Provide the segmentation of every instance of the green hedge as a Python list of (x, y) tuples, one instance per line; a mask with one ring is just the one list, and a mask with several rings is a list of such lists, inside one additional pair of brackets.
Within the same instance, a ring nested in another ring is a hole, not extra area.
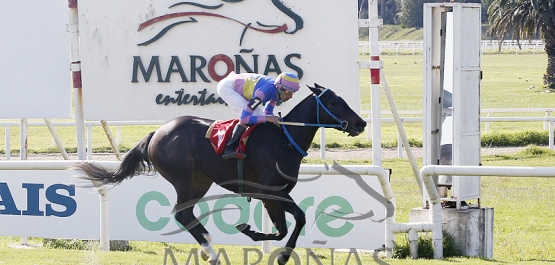
[[(481, 139), (481, 147), (513, 147), (533, 145), (542, 146), (547, 146), (549, 143), (549, 131), (522, 131), (520, 132), (491, 132), (482, 134)], [(343, 149), (358, 148), (371, 148), (371, 142), (359, 141), (351, 144), (332, 142), (326, 144), (326, 148), (339, 148)], [(51, 147), (40, 150), (29, 150), (29, 153), (59, 153), (58, 149), (54, 147)], [(111, 153), (112, 151), (111, 147), (107, 146), (98, 146), (93, 149), (93, 153)], [(421, 139), (409, 138), (409, 144), (413, 147), (422, 147), (423, 145)], [(383, 148), (395, 148), (398, 146), (397, 141), (381, 143)], [(121, 152), (123, 153), (127, 152), (130, 148), (129, 146), (121, 145), (119, 147)], [(76, 153), (76, 148), (66, 148), (68, 153)], [(313, 142), (310, 148), (319, 148), (320, 144)], [(12, 149), (12, 153), (18, 153), (20, 149)], [(0, 149), (0, 154), (5, 154), (5, 150)]]
[(481, 143), (482, 147), (492, 147), (515, 146), (525, 146), (532, 145), (545, 146), (549, 144), (549, 131), (523, 131), (521, 132), (496, 132), (484, 133), (481, 138)]
[[(547, 146), (549, 143), (549, 131), (522, 131), (520, 132), (491, 132), (482, 134), (481, 139), (481, 147), (515, 147), (532, 145), (543, 146)], [(371, 142), (356, 142), (353, 144), (346, 144), (334, 142), (326, 143), (326, 148), (371, 148)], [(409, 138), (409, 144), (413, 147), (422, 147), (423, 145), (421, 139)], [(382, 143), (382, 148), (395, 148), (398, 146), (397, 141)], [(312, 142), (311, 148), (319, 148), (320, 144)]]

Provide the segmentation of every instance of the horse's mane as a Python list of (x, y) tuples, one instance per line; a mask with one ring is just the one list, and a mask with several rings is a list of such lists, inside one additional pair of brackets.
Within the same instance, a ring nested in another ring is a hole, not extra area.
[(284, 119), (287, 120), (287, 118), (291, 118), (292, 114), (295, 114), (299, 112), (298, 108), (299, 109), (303, 108), (304, 105), (307, 104), (307, 101), (312, 100), (314, 100), (314, 93), (311, 93), (300, 102), (296, 105), (291, 110), (288, 114), (284, 116)]
[[(321, 97), (322, 99), (326, 98), (329, 99), (337, 96), (334, 91), (327, 89), (329, 90), (321, 90), (319, 95), (317, 95), (313, 92), (311, 93), (294, 107), (293, 108), (288, 114), (284, 116), (284, 119), (288, 120), (290, 120), (286, 118), (291, 118), (292, 115), (296, 115), (297, 113), (301, 113), (306, 112), (306, 107), (302, 107), (306, 104), (309, 104), (308, 101), (315, 101), (315, 97)], [(304, 110), (298, 111), (300, 110), (297, 110), (302, 108)]]

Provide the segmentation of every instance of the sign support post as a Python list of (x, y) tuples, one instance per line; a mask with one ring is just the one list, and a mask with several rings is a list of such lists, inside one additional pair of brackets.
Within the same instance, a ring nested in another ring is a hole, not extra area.
[[(68, 0), (68, 5), (70, 12), (68, 29), (71, 35), (71, 66), (74, 94), (74, 101), (76, 129), (78, 160), (86, 160), (85, 131), (83, 109), (83, 101), (81, 77), (81, 65), (79, 51), (79, 33), (78, 10), (77, 0)], [(105, 251), (110, 251), (109, 228), (109, 224), (104, 217), (109, 211), (109, 204), (108, 193), (103, 187), (98, 189), (100, 204), (100, 248)]]

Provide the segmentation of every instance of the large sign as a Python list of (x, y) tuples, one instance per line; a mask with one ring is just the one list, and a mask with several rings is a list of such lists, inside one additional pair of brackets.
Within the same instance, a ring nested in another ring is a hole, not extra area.
[(95, 189), (85, 189), (76, 187), (77, 180), (71, 177), (67, 172), (61, 171), (39, 170), (20, 171), (2, 170), (0, 174), (0, 234), (10, 236), (26, 236), (54, 238), (99, 239), (100, 220), (99, 215), (100, 209), (99, 196)]
[[(182, 115), (196, 115), (218, 119), (235, 118), (237, 114), (229, 110), (216, 91), (217, 82), (231, 72), (254, 72), (274, 77), (284, 71), (296, 73), (301, 79), (301, 85), (317, 83), (331, 88), (343, 96), (355, 111), (359, 111), (358, 34), (357, 7), (354, 1), (329, 1), (324, 4), (318, 0), (203, 1), (180, 2), (172, 0), (150, 1), (145, 0), (101, 1), (81, 0), (79, 4), (81, 52), (85, 118), (91, 120), (166, 120)], [(285, 114), (310, 91), (303, 87), (294, 100), (275, 109)]]
[[(64, 171), (0, 171), (0, 235), (29, 236), (59, 238), (99, 239), (99, 199), (95, 189), (74, 187), (82, 184), (71, 178), (72, 172)], [(325, 175), (315, 180), (300, 181), (291, 194), (293, 198), (306, 214), (307, 223), (300, 236), (297, 247), (347, 248), (375, 249), (381, 247), (384, 241), (386, 211), (379, 182), (375, 176), (359, 176)], [(110, 190), (110, 240), (128, 240), (195, 243), (193, 237), (177, 223), (172, 214), (176, 199), (175, 190), (171, 184), (156, 174), (155, 176), (137, 176)], [(219, 244), (260, 245), (237, 231), (235, 224), (249, 223), (253, 229), (262, 231), (262, 203), (256, 199), (249, 203), (246, 198), (234, 195), (214, 184), (202, 201), (197, 204), (194, 211), (196, 216), (204, 216), (200, 221), (212, 235), (214, 243)], [(286, 214), (291, 231), (294, 220), (290, 215)], [(314, 176), (300, 175), (301, 180), (313, 179)], [(275, 246), (284, 246), (285, 241), (275, 242)]]
[(2, 8), (5, 12), (0, 16), (0, 80), (0, 119), (29, 118), (71, 118), (71, 91), (70, 58), (70, 37), (66, 26), (68, 22), (69, 10), (66, 1), (55, 1), (32, 0), (28, 1), (2, 1)]

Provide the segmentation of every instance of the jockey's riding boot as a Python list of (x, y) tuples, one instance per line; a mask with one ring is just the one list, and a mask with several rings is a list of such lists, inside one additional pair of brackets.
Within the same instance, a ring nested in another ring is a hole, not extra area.
[(224, 152), (222, 156), (223, 159), (237, 159), (241, 157), (242, 159), (246, 158), (246, 154), (241, 153), (237, 153), (236, 150), (237, 148), (242, 135), (245, 131), (247, 127), (240, 125), (242, 124), (237, 124), (234, 129), (232, 135), (231, 139), (228, 142), (224, 150)]

